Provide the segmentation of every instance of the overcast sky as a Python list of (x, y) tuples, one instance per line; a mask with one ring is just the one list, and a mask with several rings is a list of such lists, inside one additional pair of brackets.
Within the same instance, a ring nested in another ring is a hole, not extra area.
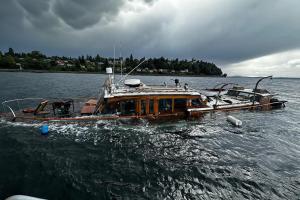
[(26, 51), (39, 50), (48, 55), (57, 55), (74, 56), (90, 54), (94, 55), (98, 53), (104, 56), (112, 56), (114, 44), (118, 55), (120, 51), (127, 57), (131, 52), (135, 57), (158, 57), (162, 56), (171, 58), (202, 59), (216, 64), (231, 75), (259, 76), (267, 75), (300, 77), (300, 0), (183, 0), (33, 0), (0, 0), (0, 49), (5, 52), (10, 46), (17, 51)]

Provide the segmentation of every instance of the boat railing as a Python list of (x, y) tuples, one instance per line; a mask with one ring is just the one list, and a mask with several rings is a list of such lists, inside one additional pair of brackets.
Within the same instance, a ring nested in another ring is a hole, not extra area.
[[(21, 99), (17, 99), (7, 100), (2, 102), (3, 112), (7, 111), (7, 110), (14, 116), (12, 117), (16, 117), (16, 113), (17, 113), (21, 110), (27, 107), (32, 107), (37, 106), (39, 102), (46, 100), (42, 98), (23, 98)], [(26, 103), (27, 101), (27, 105)]]

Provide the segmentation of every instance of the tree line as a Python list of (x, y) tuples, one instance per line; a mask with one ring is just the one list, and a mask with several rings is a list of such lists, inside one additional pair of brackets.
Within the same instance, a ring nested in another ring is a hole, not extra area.
[[(114, 67), (115, 73), (122, 71), (125, 73), (130, 71), (141, 62), (146, 58), (135, 58), (131, 55), (125, 58), (111, 58), (103, 57), (98, 54), (95, 56), (88, 55), (84, 56), (83, 55), (76, 58), (61, 56), (47, 56), (38, 51), (34, 51), (27, 53), (18, 53), (9, 47), (8, 51), (3, 53), (0, 50), (0, 68), (5, 69), (34, 70), (61, 71), (70, 71), (93, 72), (105, 72), (106, 67)], [(216, 76), (227, 75), (222, 73), (222, 70), (213, 63), (203, 61), (194, 59), (190, 60), (169, 59), (167, 58), (162, 57), (158, 58), (149, 58), (133, 73), (140, 74), (167, 74), (204, 75), (214, 75)]]

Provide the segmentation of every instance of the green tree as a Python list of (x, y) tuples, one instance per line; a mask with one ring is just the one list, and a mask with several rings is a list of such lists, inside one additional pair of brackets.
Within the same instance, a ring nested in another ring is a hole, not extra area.
[(98, 53), (95, 58), (96, 63), (97, 62), (100, 62), (101, 60), (101, 58)]
[(2, 52), (0, 50), (0, 67), (1, 69), (2, 61)]
[(0, 64), (1, 68), (10, 68), (8, 69), (12, 68), (16, 68), (16, 63), (14, 58), (10, 55), (5, 55), (7, 56), (4, 56), (1, 60)]
[(15, 54), (13, 49), (11, 48), (9, 48), (7, 55), (14, 56)]
[(133, 55), (131, 54), (129, 60), (130, 58), (131, 63), (133, 60)]

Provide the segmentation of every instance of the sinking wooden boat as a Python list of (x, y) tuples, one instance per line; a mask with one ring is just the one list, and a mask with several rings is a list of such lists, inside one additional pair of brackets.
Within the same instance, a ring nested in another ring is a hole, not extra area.
[(273, 97), (276, 95), (264, 90), (256, 88), (261, 78), (254, 89), (246, 89), (242, 87), (235, 86), (228, 90), (225, 95), (221, 93), (224, 86), (221, 86), (217, 95), (211, 96), (207, 96), (194, 89), (190, 88), (187, 83), (181, 86), (177, 78), (174, 85), (147, 85), (143, 83), (138, 79), (122, 79), (117, 83), (114, 82), (114, 77), (111, 69), (107, 69), (108, 77), (103, 86), (101, 92), (97, 98), (57, 99), (28, 98), (24, 99), (18, 99), (2, 102), (3, 108), (6, 112), (1, 113), (0, 116), (6, 120), (28, 122), (45, 122), (43, 121), (76, 123), (81, 122), (90, 122), (102, 120), (127, 119), (146, 119), (150, 121), (172, 120), (183, 119), (197, 119), (207, 112), (224, 111), (247, 109), (254, 109), (265, 110), (283, 107), (286, 101), (280, 101)]

